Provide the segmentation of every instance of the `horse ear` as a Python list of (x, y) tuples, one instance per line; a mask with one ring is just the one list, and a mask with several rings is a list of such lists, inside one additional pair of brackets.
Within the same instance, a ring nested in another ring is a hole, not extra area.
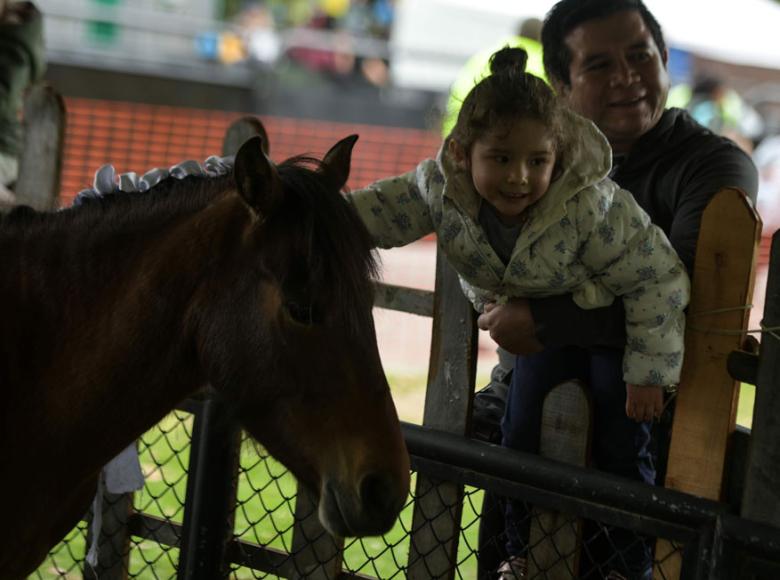
[(263, 149), (263, 139), (259, 136), (255, 136), (244, 142), (235, 157), (234, 176), (238, 193), (251, 208), (261, 216), (270, 214), (277, 203), (282, 197), (283, 191), (281, 180), (274, 165), (266, 155)]
[(322, 160), (328, 174), (332, 176), (335, 184), (340, 191), (345, 186), (350, 172), (351, 156), (353, 147), (358, 139), (358, 135), (353, 134), (337, 142), (326, 154)]

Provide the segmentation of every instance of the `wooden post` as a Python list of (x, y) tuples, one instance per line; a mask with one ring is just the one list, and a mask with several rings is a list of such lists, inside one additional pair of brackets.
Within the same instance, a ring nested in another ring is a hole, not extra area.
[(245, 116), (233, 122), (227, 130), (223, 142), (223, 155), (234, 155), (245, 141), (254, 136), (258, 135), (263, 138), (263, 149), (266, 155), (270, 155), (270, 145), (268, 136), (264, 126), (258, 117), (250, 116)]
[[(194, 419), (188, 475), (187, 488), (178, 577), (190, 580), (210, 580), (227, 576), (228, 570), (224, 560), (227, 545), (233, 533), (237, 477), (240, 458), (240, 431), (235, 423), (229, 418), (222, 401), (209, 394), (207, 389), (207, 395)], [(227, 130), (223, 143), (223, 155), (234, 154), (243, 142), (263, 126), (256, 118), (245, 117), (233, 123)]]
[[(84, 580), (124, 580), (128, 578), (129, 566), (130, 532), (128, 526), (128, 521), (133, 512), (133, 494), (112, 494), (107, 491), (102, 476), (98, 483), (102, 488), (101, 516), (102, 517), (98, 542), (98, 563), (95, 569), (85, 563), (83, 573)], [(92, 526), (93, 513), (88, 522), (87, 547), (93, 542)]]
[[(747, 518), (780, 527), (780, 330), (763, 332), (761, 341), (755, 401), (744, 494), (742, 502), (742, 515)], [(773, 235), (762, 326), (767, 329), (776, 328), (780, 325), (780, 232)]]
[[(298, 486), (296, 497), (295, 517), (292, 544), (292, 556), (295, 569), (299, 577), (315, 580), (329, 580), (337, 578), (341, 572), (342, 562), (343, 539), (332, 537), (324, 528), (320, 522), (317, 513), (317, 503), (305, 488)], [(246, 116), (237, 120), (228, 128), (223, 144), (223, 155), (234, 155), (246, 140), (256, 135), (263, 137), (263, 149), (267, 156), (270, 151), (270, 142), (266, 131), (261, 121), (255, 116)]]
[[(743, 193), (735, 189), (724, 189), (714, 196), (703, 213), (692, 279), (692, 294), (687, 317), (684, 364), (675, 409), (665, 486), (713, 500), (721, 498), (728, 439), (735, 428), (736, 410), (740, 385), (727, 373), (727, 358), (730, 352), (739, 349), (743, 341), (749, 314), (747, 307), (752, 297), (755, 260), (760, 239), (760, 219)], [(682, 553), (665, 540), (658, 540), (656, 547), (656, 578), (678, 578), (682, 562)]]
[[(581, 467), (587, 466), (590, 453), (591, 409), (589, 396), (582, 384), (576, 381), (570, 381), (557, 386), (546, 396), (542, 413), (539, 455)], [(578, 578), (582, 521), (569, 515), (537, 509), (533, 509), (530, 523), (528, 569), (529, 577), (552, 578)]]
[(292, 550), (291, 554), (297, 574), (296, 578), (304, 578), (312, 580), (335, 580), (340, 575), (342, 567), (342, 555), (344, 543), (343, 538), (335, 538), (326, 531), (320, 522), (317, 513), (317, 503), (308, 491), (299, 484), (296, 497), (295, 519), (293, 533)]
[(59, 196), (66, 116), (64, 103), (60, 95), (51, 87), (44, 83), (38, 83), (32, 87), (25, 99), (22, 126), (22, 149), (19, 161), (19, 175), (14, 189), (18, 204), (27, 205), (39, 211), (56, 209), (59, 205)]
[[(423, 420), (425, 426), (465, 436), (468, 432), (476, 368), (477, 329), (475, 313), (472, 306), (462, 293), (457, 275), (440, 251), (437, 257), (437, 268), (430, 365)], [(440, 482), (418, 472), (416, 484), (407, 578), (414, 580), (447, 579), (455, 576), (463, 494), (463, 486), (448, 482)]]

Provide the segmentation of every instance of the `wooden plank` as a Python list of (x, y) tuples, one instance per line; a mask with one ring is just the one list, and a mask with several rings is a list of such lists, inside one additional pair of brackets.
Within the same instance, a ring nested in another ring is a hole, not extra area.
[[(133, 494), (114, 494), (107, 491), (102, 477), (98, 483), (103, 489), (101, 508), (102, 514), (102, 521), (98, 541), (98, 562), (95, 568), (85, 564), (83, 574), (84, 580), (127, 580), (129, 570), (130, 532), (128, 525), (129, 520), (133, 513)], [(93, 540), (90, 520), (87, 543), (88, 547)]]
[(377, 282), (375, 285), (375, 299), (374, 306), (423, 316), (433, 316), (434, 304), (434, 293), (430, 291), (393, 285)]
[(18, 204), (27, 205), (39, 211), (56, 209), (59, 205), (59, 196), (66, 116), (63, 99), (53, 88), (44, 83), (37, 83), (30, 90), (25, 99), (22, 124), (22, 147), (19, 163), (19, 175), (14, 188)]
[(227, 130), (224, 138), (222, 150), (224, 155), (234, 155), (245, 141), (254, 136), (258, 135), (263, 138), (263, 150), (267, 156), (270, 152), (270, 145), (268, 135), (263, 124), (260, 119), (254, 116), (244, 116), (233, 122)]
[[(437, 257), (437, 268), (431, 352), (423, 425), (448, 432), (463, 435), (468, 433), (476, 369), (477, 329), (475, 312), (461, 290), (457, 275), (440, 252)], [(407, 574), (407, 578), (413, 580), (447, 579), (455, 576), (463, 495), (463, 486), (448, 482), (441, 482), (418, 473), (415, 490), (415, 499)]]
[[(755, 262), (760, 240), (761, 223), (749, 200), (737, 189), (724, 189), (713, 197), (703, 214), (697, 246), (685, 340), (685, 356), (673, 424), (665, 486), (713, 500), (720, 500), (723, 488), (724, 470), (728, 440), (735, 427), (739, 385), (727, 372), (727, 358), (730, 352), (741, 348), (750, 310), (741, 307), (749, 304), (752, 296)], [(659, 540), (656, 547), (656, 559), (665, 561), (654, 570), (656, 578), (678, 578), (683, 554), (663, 540)]]
[[(586, 466), (589, 460), (592, 415), (589, 397), (582, 384), (576, 381), (570, 381), (557, 386), (546, 396), (542, 412), (539, 455), (577, 466)], [(529, 541), (528, 571), (529, 577), (552, 578), (576, 578), (578, 573), (582, 526), (582, 521), (566, 514), (534, 509), (532, 513)]]
[(295, 516), (291, 556), (297, 577), (315, 580), (333, 580), (339, 577), (342, 567), (342, 557), (344, 542), (343, 538), (335, 538), (326, 531), (320, 522), (318, 516), (318, 504), (309, 491), (299, 485), (296, 498)]

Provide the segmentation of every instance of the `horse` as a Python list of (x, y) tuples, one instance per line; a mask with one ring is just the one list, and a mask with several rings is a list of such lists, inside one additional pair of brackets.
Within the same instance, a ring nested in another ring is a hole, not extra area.
[(265, 156), (259, 136), (246, 141), (236, 155), (232, 172), (224, 176), (192, 176), (166, 179), (145, 193), (118, 194), (56, 212), (16, 211), (0, 219), (0, 396), (0, 456), (3, 462), (3, 525), (0, 532), (0, 578), (25, 578), (86, 512), (103, 465), (173, 409), (177, 403), (209, 383), (248, 433), (281, 461), (318, 500), (321, 524), (334, 536), (380, 535), (392, 527), (408, 495), (410, 462), (378, 351), (372, 315), (373, 283), (377, 266), (370, 235), (343, 194), (356, 135), (337, 142), (321, 160), (300, 156), (275, 165)]

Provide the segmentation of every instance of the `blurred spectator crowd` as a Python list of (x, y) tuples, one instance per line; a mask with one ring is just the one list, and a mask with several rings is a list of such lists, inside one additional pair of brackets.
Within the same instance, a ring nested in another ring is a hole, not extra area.
[[(701, 76), (690, 86), (683, 84), (675, 86), (670, 94), (669, 105), (687, 108), (694, 118), (714, 132), (725, 135), (751, 154), (759, 172), (758, 210), (763, 222), (763, 236), (770, 236), (780, 228), (780, 134), (771, 119), (767, 119), (741, 95), (723, 79), (713, 76)], [(780, 107), (780, 93), (775, 104)]]
[(228, 10), (227, 19), (233, 26), (221, 32), (201, 35), (199, 50), (202, 57), (218, 60), (225, 63), (248, 62), (261, 68), (271, 67), (283, 58), (313, 72), (321, 73), (337, 79), (357, 77), (377, 86), (384, 86), (388, 80), (387, 41), (389, 37), (395, 10), (395, 0), (252, 0), (238, 3), (233, 11)]
[[(382, 88), (390, 81), (388, 43), (396, 11), (396, 0), (224, 0), (225, 29), (200, 36), (199, 52), (202, 57), (226, 63), (247, 63), (262, 70), (279, 70), (281, 64), (297, 67), (305, 72), (335, 81), (365, 82)], [(769, 235), (780, 227), (780, 82), (774, 83), (771, 114), (752, 106), (753, 99), (740, 94), (727, 80), (711, 74), (694, 75), (688, 81), (676, 84), (670, 92), (668, 105), (687, 109), (695, 119), (715, 132), (727, 136), (752, 155), (760, 174), (758, 209), (764, 221), (764, 236)]]

